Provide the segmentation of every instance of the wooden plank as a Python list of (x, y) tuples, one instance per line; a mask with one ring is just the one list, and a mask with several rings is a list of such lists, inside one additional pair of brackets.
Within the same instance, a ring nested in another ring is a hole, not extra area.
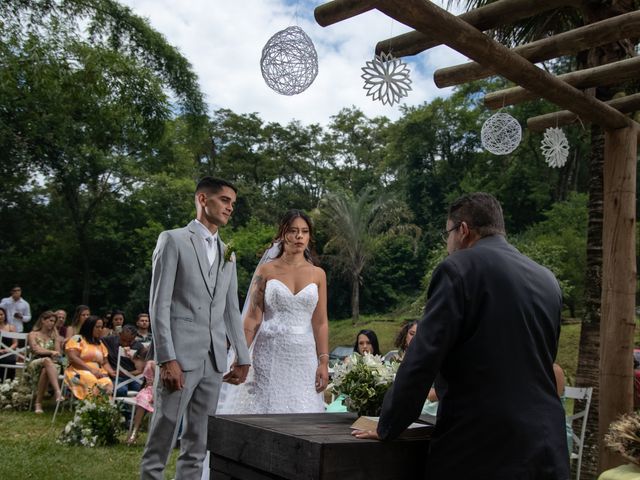
[(525, 59), (448, 12), (428, 0), (383, 0), (377, 5), (377, 9), (403, 23), (417, 30), (434, 34), (447, 45), (481, 64), (492, 65), (496, 72), (517, 84), (560, 106), (568, 109), (588, 120), (610, 129), (622, 128), (631, 124), (629, 119), (621, 113), (607, 105), (563, 82), (558, 80), (552, 75), (536, 67)]
[[(511, 49), (513, 52), (527, 59), (532, 63), (536, 63), (566, 55), (572, 55), (590, 48), (614, 42), (626, 38), (640, 36), (640, 11), (635, 11), (597, 22)], [(439, 69), (434, 72), (434, 80), (437, 86), (441, 88), (452, 86), (488, 77), (496, 73), (489, 65), (484, 65), (474, 62), (464, 64)]]
[[(628, 59), (622, 60), (608, 64), (581, 70), (557, 76), (556, 78), (568, 84), (581, 89), (598, 86), (611, 85), (622, 83), (640, 77), (640, 56)], [(539, 96), (521, 87), (515, 87), (486, 94), (484, 98), (484, 105), (491, 109), (498, 109), (508, 105), (513, 105), (537, 99)]]
[[(581, 121), (583, 124), (590, 123), (586, 120), (579, 120), (579, 116), (570, 111), (564, 110), (529, 118), (527, 124), (528, 129), (532, 131), (543, 131), (547, 128), (552, 127), (570, 125)], [(634, 112), (640, 110), (640, 93), (630, 95), (614, 99), (605, 103), (623, 113)]]
[[(599, 416), (599, 433), (601, 441), (609, 426), (620, 414), (633, 412), (633, 349), (635, 325), (636, 258), (635, 253), (637, 138), (639, 131), (635, 127), (605, 132), (603, 235), (602, 315), (600, 326), (600, 392), (607, 392), (600, 395)], [(600, 448), (600, 469), (604, 470), (615, 467), (623, 462), (622, 458), (608, 449)]]
[[(479, 30), (486, 30), (503, 25), (507, 25), (549, 10), (565, 6), (578, 6), (582, 0), (500, 0), (462, 14), (458, 17)], [(394, 56), (399, 57), (414, 55), (443, 43), (437, 36), (430, 32), (414, 31), (378, 42), (375, 53), (392, 52)]]
[(324, 4), (315, 8), (314, 13), (315, 18), (318, 24), (324, 27), (337, 23), (341, 21), (358, 15), (373, 9), (377, 0), (335, 0)]

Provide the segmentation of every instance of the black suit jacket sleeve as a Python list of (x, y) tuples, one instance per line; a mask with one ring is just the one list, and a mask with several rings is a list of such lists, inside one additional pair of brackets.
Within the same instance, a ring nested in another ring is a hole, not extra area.
[(446, 260), (434, 270), (428, 293), (428, 299), (423, 317), (419, 323), (416, 335), (411, 343), (399, 368), (393, 385), (385, 397), (377, 432), (381, 439), (393, 439), (400, 435), (420, 414), (428, 393), (447, 353), (456, 342), (463, 327), (465, 299), (464, 285), (455, 264)]

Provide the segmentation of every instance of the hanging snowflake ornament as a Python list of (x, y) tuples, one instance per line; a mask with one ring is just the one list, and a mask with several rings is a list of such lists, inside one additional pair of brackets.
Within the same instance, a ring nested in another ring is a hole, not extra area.
[(569, 144), (566, 136), (562, 129), (550, 127), (545, 130), (541, 144), (541, 151), (545, 158), (548, 165), (553, 168), (560, 168), (564, 166), (567, 160), (569, 152)]
[(411, 89), (411, 80), (409, 77), (410, 71), (405, 63), (389, 54), (383, 53), (375, 56), (373, 60), (366, 62), (365, 67), (360, 68), (364, 73), (360, 76), (365, 80), (364, 89), (367, 90), (367, 96), (372, 96), (372, 100), (381, 100), (383, 104), (387, 104), (392, 105), (399, 102), (402, 97), (406, 97)]
[(511, 153), (517, 148), (521, 141), (522, 135), (522, 130), (520, 125), (516, 119), (507, 113), (499, 112), (488, 118), (484, 123), (481, 129), (481, 141), (484, 148), (490, 152), (497, 155), (505, 155)]
[(293, 26), (278, 32), (269, 39), (262, 50), (261, 63), (262, 75), (267, 85), (278, 93), (291, 96), (305, 91), (314, 81), (318, 73), (318, 62), (317, 53), (310, 37), (299, 27)]

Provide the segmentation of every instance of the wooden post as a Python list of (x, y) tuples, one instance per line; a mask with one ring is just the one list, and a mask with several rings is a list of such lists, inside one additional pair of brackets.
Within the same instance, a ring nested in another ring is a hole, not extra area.
[(605, 132), (603, 246), (602, 313), (600, 330), (600, 406), (599, 417), (600, 471), (612, 468), (624, 462), (621, 457), (605, 447), (602, 440), (610, 425), (619, 415), (633, 410), (633, 365), (632, 356), (635, 322), (636, 261), (635, 246), (637, 135), (638, 128), (632, 126)]

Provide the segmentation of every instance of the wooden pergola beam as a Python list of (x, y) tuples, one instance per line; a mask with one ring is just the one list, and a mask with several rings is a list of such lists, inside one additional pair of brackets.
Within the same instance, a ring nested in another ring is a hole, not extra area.
[(431, 33), (439, 38), (447, 45), (477, 62), (494, 66), (496, 72), (515, 83), (560, 106), (571, 110), (581, 117), (610, 129), (622, 128), (630, 125), (631, 121), (623, 114), (609, 106), (559, 80), (552, 75), (534, 66), (528, 61), (457, 17), (427, 0), (382, 0), (377, 3), (376, 8), (391, 17), (419, 31)]
[[(459, 18), (478, 29), (483, 31), (503, 25), (507, 25), (543, 12), (567, 6), (579, 6), (583, 0), (501, 0), (459, 15)], [(415, 55), (436, 46), (442, 44), (437, 35), (430, 32), (413, 31), (378, 42), (376, 46), (376, 54), (392, 52), (395, 57), (401, 57)]]
[[(534, 63), (576, 53), (597, 46), (613, 42), (625, 38), (640, 36), (640, 10), (613, 17), (527, 44), (512, 49), (512, 51)], [(485, 65), (474, 62), (439, 69), (434, 72), (434, 81), (438, 87), (443, 88), (485, 78), (495, 74), (494, 70)]]
[(376, 0), (335, 0), (316, 7), (314, 11), (314, 15), (317, 23), (321, 26), (325, 27), (366, 12), (375, 8)]
[[(622, 83), (633, 79), (640, 78), (640, 57), (635, 57), (623, 60), (604, 65), (565, 74), (557, 76), (556, 78), (568, 84), (581, 89), (598, 86), (611, 85)], [(513, 105), (537, 99), (539, 96), (521, 87), (510, 88), (490, 93), (484, 97), (484, 105), (490, 109), (498, 109), (508, 105)]]
[[(543, 131), (550, 127), (563, 126), (573, 124), (580, 121), (583, 123), (590, 123), (584, 119), (579, 120), (579, 116), (572, 112), (567, 110), (562, 110), (538, 116), (532, 117), (527, 120), (527, 128), (532, 131)], [(623, 113), (628, 113), (640, 110), (640, 93), (634, 94), (614, 99), (605, 103)]]

